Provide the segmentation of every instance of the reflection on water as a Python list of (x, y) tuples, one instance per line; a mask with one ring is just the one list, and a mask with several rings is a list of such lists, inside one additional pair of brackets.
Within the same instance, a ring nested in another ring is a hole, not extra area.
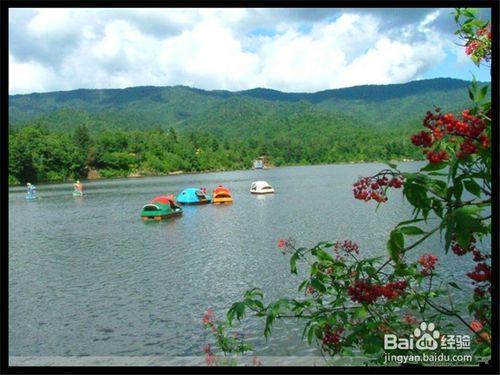
[[(385, 166), (378, 164), (342, 165), (279, 168), (275, 169), (86, 182), (84, 197), (73, 197), (71, 184), (38, 185), (38, 200), (26, 202), (23, 188), (11, 188), (9, 198), (9, 355), (199, 355), (209, 336), (202, 327), (201, 317), (209, 306), (219, 315), (248, 288), (260, 286), (270, 298), (295, 295), (300, 278), (289, 274), (289, 262), (277, 249), (276, 244), (279, 238), (294, 238), (299, 246), (311, 246), (321, 240), (355, 240), (364, 254), (385, 254), (385, 241), (393, 225), (409, 216), (410, 208), (402, 203), (401, 191), (391, 191), (389, 202), (375, 211), (375, 205), (353, 200), (351, 184), (360, 176), (373, 174)], [(156, 195), (176, 193), (189, 186), (205, 186), (209, 191), (221, 183), (233, 190), (234, 204), (228, 205), (184, 206), (184, 215), (166, 221), (144, 223), (139, 216), (142, 206)], [(261, 339), (263, 326), (260, 321), (249, 320), (241, 327), (260, 355), (299, 355), (318, 354), (300, 341), (301, 327), (292, 321), (278, 324), (268, 342)], [(276, 194), (250, 195), (250, 182), (265, 179), (276, 188)], [(440, 257), (448, 272), (460, 274), (460, 258)], [(406, 163), (401, 166), (404, 170), (415, 170), (419, 163)], [(429, 246), (414, 253), (430, 251)], [(431, 245), (440, 248), (437, 238)]]

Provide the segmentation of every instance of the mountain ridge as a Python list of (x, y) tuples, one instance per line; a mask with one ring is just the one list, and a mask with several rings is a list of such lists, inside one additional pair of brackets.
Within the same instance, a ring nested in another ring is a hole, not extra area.
[[(435, 105), (441, 106), (444, 110), (457, 111), (468, 102), (467, 89), (469, 81), (450, 78), (435, 78), (398, 84), (376, 85), (364, 85), (319, 91), (314, 93), (286, 92), (265, 88), (256, 88), (239, 91), (217, 90), (207, 90), (180, 85), (174, 86), (141, 86), (119, 89), (81, 89), (43, 93), (19, 94), (9, 96), (9, 124), (14, 127), (21, 127), (31, 122), (43, 123), (54, 129), (64, 130), (62, 123), (71, 124), (71, 111), (76, 119), (83, 117), (90, 128), (95, 131), (108, 127), (130, 129), (134, 128), (145, 129), (157, 126), (164, 128), (175, 127), (179, 129), (186, 128), (194, 129), (198, 127), (210, 131), (210, 126), (204, 123), (203, 118), (213, 118), (212, 123), (220, 133), (222, 123), (231, 126), (251, 126), (252, 110), (256, 118), (264, 110), (266, 119), (282, 118), (284, 113), (297, 113), (298, 103), (303, 103), (308, 108), (313, 108), (318, 113), (338, 117), (340, 113), (357, 118), (359, 122), (372, 121), (373, 125), (381, 127), (393, 126), (405, 116), (405, 124), (416, 121), (417, 116), (422, 116)], [(239, 119), (244, 111), (250, 124), (240, 121), (229, 123), (229, 119)], [(220, 113), (214, 118), (214, 111)]]

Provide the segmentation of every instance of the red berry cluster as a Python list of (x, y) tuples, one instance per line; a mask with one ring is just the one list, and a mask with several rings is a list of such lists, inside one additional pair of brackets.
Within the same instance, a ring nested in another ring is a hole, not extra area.
[(341, 336), (345, 329), (341, 327), (337, 327), (332, 330), (329, 324), (325, 325), (325, 329), (322, 341), (323, 345), (328, 346), (335, 346), (339, 345), (341, 340)]
[(400, 296), (408, 286), (408, 283), (404, 280), (386, 283), (385, 285), (374, 284), (366, 280), (356, 280), (352, 285), (348, 287), (348, 293), (351, 299), (355, 302), (370, 304), (374, 303), (378, 298), (383, 296), (390, 300), (394, 299)]
[(469, 252), (475, 252), (473, 251), (478, 249), (475, 246), (476, 239), (472, 236), (467, 247), (465, 248), (464, 248), (458, 244), (455, 239), (455, 236), (453, 236), (453, 239), (451, 243), (451, 248), (454, 253), (459, 256), (462, 256)]
[(485, 263), (477, 263), (473, 272), (471, 272), (467, 273), (467, 276), (476, 282), (480, 282), (491, 281), (491, 267)]
[(429, 151), (427, 154), (427, 159), (432, 163), (438, 163), (443, 161), (447, 161), (449, 160), (449, 156), (447, 152), (443, 150), (439, 150), (441, 151)]
[(436, 263), (438, 259), (438, 257), (432, 254), (428, 253), (421, 255), (418, 260), (418, 262), (422, 267), (421, 274), (425, 276), (429, 275), (435, 268)]
[(388, 187), (401, 188), (404, 182), (403, 177), (387, 169), (372, 177), (363, 177), (353, 184), (353, 193), (355, 198), (360, 200), (367, 201), (372, 199), (380, 203), (387, 201), (386, 191)]
[[(451, 142), (456, 142), (457, 137), (461, 137), (461, 141), (456, 152), (457, 157), (464, 158), (477, 152), (479, 147), (488, 148), (490, 143), (489, 138), (485, 133), (486, 125), (483, 120), (471, 114), (469, 110), (463, 110), (461, 119), (457, 119), (452, 113), (442, 114), (440, 108), (436, 108), (434, 113), (428, 111), (423, 121), (423, 125), (430, 131), (423, 131), (412, 136), (411, 140), (414, 145), (429, 148), (433, 146), (439, 141), (448, 136)], [(422, 151), (427, 155), (427, 159), (432, 163), (436, 163), (449, 160), (449, 156), (448, 152), (442, 149), (431, 150), (425, 149)]]

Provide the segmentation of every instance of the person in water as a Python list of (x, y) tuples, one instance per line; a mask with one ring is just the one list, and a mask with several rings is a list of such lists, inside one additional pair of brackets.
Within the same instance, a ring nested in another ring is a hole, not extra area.
[(79, 180), (78, 180), (74, 183), (73, 187), (74, 186), (75, 191), (79, 192), (79, 193), (83, 194), (83, 186)]
[(31, 196), (33, 196), (36, 192), (36, 187), (30, 183), (28, 181), (27, 183), (27, 194)]

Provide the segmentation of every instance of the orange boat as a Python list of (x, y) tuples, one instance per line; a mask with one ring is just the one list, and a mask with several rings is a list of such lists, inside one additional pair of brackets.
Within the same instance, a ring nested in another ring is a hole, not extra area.
[(229, 204), (233, 202), (232, 194), (231, 193), (230, 189), (227, 188), (221, 185), (220, 185), (213, 190), (212, 199), (212, 203), (215, 204)]

